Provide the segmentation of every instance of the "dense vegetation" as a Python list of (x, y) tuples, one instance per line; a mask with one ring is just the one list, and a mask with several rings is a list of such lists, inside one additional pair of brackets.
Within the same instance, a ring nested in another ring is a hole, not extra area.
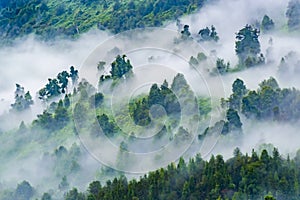
[[(207, 162), (202, 160), (199, 156), (192, 160), (186, 165), (181, 158), (177, 167), (173, 164), (143, 177), (138, 181), (134, 180), (127, 182), (126, 177), (117, 178), (103, 186), (98, 182), (91, 183), (88, 193), (79, 193), (77, 189), (70, 190), (66, 195), (65, 199), (185, 199), (197, 199), (200, 195), (201, 199), (254, 199), (261, 198), (270, 192), (278, 199), (298, 199), (298, 190), (296, 186), (299, 180), (298, 163), (298, 158), (292, 160), (281, 158), (275, 149), (272, 157), (264, 150), (259, 158), (254, 151), (250, 157), (235, 151), (235, 157), (225, 162), (221, 156), (213, 157)], [(84, 80), (76, 84), (78, 77), (78, 71), (72, 66), (69, 72), (64, 71), (60, 73), (42, 89), (47, 97), (41, 98), (49, 107), (28, 127), (22, 122), (16, 133), (23, 133), (22, 138), (27, 136), (23, 134), (38, 134), (34, 136), (40, 141), (45, 141), (64, 130), (76, 134), (74, 127), (73, 117), (79, 122), (78, 126), (88, 127), (93, 137), (99, 137), (99, 133), (93, 129), (93, 123), (99, 124), (107, 137), (120, 137), (121, 131), (103, 103), (105, 99), (105, 94), (96, 91), (94, 87)], [(221, 103), (226, 113), (225, 119), (216, 123), (214, 127), (209, 127), (204, 133), (199, 135), (200, 141), (208, 133), (219, 131), (223, 134), (234, 132), (242, 133), (242, 123), (240, 118), (241, 114), (251, 119), (287, 121), (299, 119), (300, 115), (298, 112), (300, 91), (293, 89), (281, 89), (273, 77), (261, 83), (256, 91), (248, 90), (242, 80), (236, 79), (232, 85), (232, 93), (228, 99), (222, 99)], [(166, 81), (160, 86), (153, 84), (148, 94), (144, 94), (133, 99), (129, 104), (129, 111), (136, 124), (143, 126), (148, 125), (151, 120), (149, 116), (151, 106), (160, 105), (166, 109), (166, 113), (175, 123), (181, 113), (181, 109), (177, 98), (188, 97), (195, 98), (182, 74), (176, 74), (170, 87)], [(70, 189), (67, 177), (71, 177), (79, 171), (81, 167), (78, 160), (82, 154), (77, 146), (73, 145), (68, 151), (64, 146), (59, 146), (51, 155), (47, 154), (43, 160), (56, 163), (52, 166), (56, 176), (62, 180), (57, 187), (62, 193)], [(132, 66), (125, 56), (118, 56), (112, 64), (110, 74), (106, 79), (121, 80), (116, 84), (122, 84), (122, 79), (132, 72)], [(28, 182), (24, 181), (19, 185), (15, 192), (2, 193), (3, 198), (12, 195), (17, 199), (29, 199), (35, 192)], [(25, 109), (29, 109), (32, 102), (31, 98), (24, 98), (24, 87), (16, 85), (16, 99), (28, 107), (17, 110), (16, 103), (12, 105), (14, 112), (21, 112)], [(204, 99), (198, 99), (199, 113), (205, 115), (210, 112), (210, 104)], [(132, 145), (127, 137), (120, 142), (120, 147), (127, 149)], [(95, 123), (86, 117), (92, 110), (96, 109), (97, 117)], [(74, 108), (74, 116), (71, 115), (70, 98), (79, 99)], [(47, 102), (55, 97), (62, 98), (57, 102)], [(165, 126), (163, 132), (170, 134), (170, 128)], [(48, 199), (51, 194), (45, 193), (42, 199)], [(264, 174), (268, 179), (263, 179), (257, 174)], [(180, 132), (189, 133), (181, 127)], [(73, 93), (67, 91), (74, 86)], [(69, 79), (75, 83), (68, 85)], [(28, 197), (16, 197), (24, 194)], [(19, 194), (20, 190), (25, 192)]]
[(127, 181), (126, 177), (122, 176), (109, 181), (103, 185), (98, 181), (90, 183), (87, 193), (80, 193), (75, 187), (65, 195), (65, 199), (80, 200), (86, 199), (91, 200), (106, 199), (104, 200), (117, 199), (213, 199), (230, 199), (243, 200), (249, 199), (253, 200), (258, 199), (273, 199), (282, 200), (291, 199), (299, 199), (299, 189), (300, 173), (299, 169), (300, 165), (300, 151), (297, 152), (297, 156), (292, 160), (288, 157), (287, 159), (282, 158), (275, 147), (270, 155), (267, 150), (263, 150), (259, 156), (257, 152), (253, 151), (251, 155), (243, 155), (237, 147), (234, 152), (234, 156), (225, 162), (221, 155), (213, 156), (208, 161), (204, 161), (199, 154), (187, 163), (181, 158), (177, 164), (173, 163), (166, 168), (162, 168), (142, 177), (138, 180), (134, 180)]
[(0, 36), (1, 40), (6, 40), (29, 34), (34, 33), (40, 36), (44, 39), (52, 39), (57, 36), (76, 36), (81, 33), (85, 32), (93, 27), (103, 29), (105, 28), (110, 30), (114, 33), (118, 33), (124, 31), (135, 28), (158, 26), (162, 25), (164, 21), (178, 18), (181, 15), (190, 13), (202, 7), (206, 0), (195, 1), (191, 0), (163, 1), (165, 0), (151, 0), (146, 2), (129, 0), (124, 1), (100, 0), (77, 0), (71, 1), (65, 0), (61, 1), (53, 0), (13, 0), (11, 1), (1, 1), (0, 4)]
[(242, 123), (240, 117), (242, 115), (249, 119), (263, 120), (266, 121), (271, 120), (281, 122), (294, 122), (300, 120), (300, 113), (298, 108), (300, 107), (300, 91), (293, 88), (280, 88), (276, 80), (271, 76), (270, 78), (261, 82), (257, 90), (248, 90), (241, 79), (236, 79), (232, 85), (232, 93), (228, 99), (221, 98), (221, 105), (225, 111), (225, 118), (215, 123), (215, 125), (207, 128), (203, 134), (199, 134), (199, 139), (208, 134), (215, 133), (227, 134), (231, 132), (240, 133), (242, 132)]
[[(103, 167), (92, 172), (92, 177), (98, 181), (90, 182), (87, 192), (80, 192), (78, 180), (84, 179), (86, 174), (82, 172), (86, 163), (87, 152), (83, 151), (77, 143), (73, 143), (81, 130), (93, 140), (99, 141), (105, 137), (117, 141), (115, 145), (120, 147), (116, 159), (117, 165), (134, 165), (140, 161), (124, 160), (120, 155), (135, 148), (135, 136), (141, 136), (143, 128), (156, 128), (163, 124), (162, 128), (153, 138), (152, 145), (161, 147), (165, 138), (167, 142), (175, 141), (175, 149), (183, 144), (185, 139), (191, 136), (191, 131), (186, 124), (201, 123), (213, 109), (209, 97), (196, 98), (183, 74), (177, 74), (170, 83), (166, 82), (152, 84), (148, 91), (128, 99), (118, 99), (113, 112), (109, 106), (111, 95), (106, 89), (102, 91), (100, 87), (109, 85), (110, 90), (122, 86), (129, 79), (134, 77), (133, 67), (126, 55), (117, 55), (108, 74), (100, 74), (98, 85), (94, 86), (84, 79), (79, 82), (79, 72), (72, 65), (69, 70), (58, 73), (56, 77), (49, 78), (47, 84), (37, 92), (38, 98), (33, 101), (31, 94), (18, 83), (14, 94), (15, 100), (8, 113), (0, 117), (0, 140), (5, 141), (0, 147), (0, 172), (11, 172), (9, 168), (24, 162), (32, 155), (39, 157), (31, 163), (40, 164), (37, 174), (44, 176), (43, 170), (48, 172), (43, 179), (47, 187), (38, 185), (33, 186), (26, 179), (13, 188), (6, 188), (5, 183), (0, 182), (0, 200), (28, 200), (34, 198), (45, 200), (57, 199), (78, 200), (121, 199), (242, 199), (260, 199), (271, 200), (300, 199), (300, 149), (294, 158), (281, 156), (276, 148), (257, 152), (253, 150), (251, 155), (241, 153), (239, 149), (235, 149), (233, 157), (225, 161), (221, 155), (213, 156), (207, 161), (198, 155), (187, 162), (182, 158), (166, 167), (146, 174), (139, 178), (128, 180), (122, 173), (107, 167)], [(33, 32), (45, 41), (58, 37), (76, 37), (92, 28), (107, 29), (114, 33), (136, 28), (152, 26), (160, 26), (167, 20), (177, 19), (179, 30), (179, 38), (174, 39), (174, 45), (194, 39), (198, 42), (217, 46), (221, 40), (214, 25), (200, 29), (198, 33), (191, 33), (189, 25), (180, 24), (179, 16), (191, 13), (204, 5), (208, 0), (157, 0), (141, 1), (127, 0), (123, 1), (103, 0), (14, 0), (0, 2), (0, 39), (4, 42)], [(232, 85), (232, 94), (226, 99), (221, 99), (221, 105), (224, 118), (218, 121), (211, 127), (197, 128), (198, 139), (195, 143), (196, 149), (208, 134), (221, 133), (221, 137), (228, 139), (231, 135), (243, 138), (243, 125), (252, 120), (283, 122), (298, 122), (300, 118), (300, 91), (294, 88), (280, 88), (276, 80), (272, 77), (261, 82), (257, 90), (248, 90), (243, 80), (237, 78)], [(261, 51), (258, 35), (274, 31), (275, 23), (267, 14), (257, 25), (245, 25), (236, 33), (235, 51), (239, 61), (235, 67), (237, 71), (265, 64), (265, 58)], [(37, 115), (32, 123), (21, 122), (17, 129), (2, 131), (2, 125), (19, 115), (30, 113), (33, 106), (39, 99), (46, 110)], [(298, 31), (300, 26), (300, 0), (290, 0), (286, 11), (288, 31)], [(291, 52), (281, 59), (279, 70), (280, 75), (298, 72), (299, 60), (295, 52)], [(211, 75), (224, 74), (235, 71), (230, 68), (230, 63), (218, 57), (214, 70), (210, 71)], [(202, 51), (190, 58), (189, 64), (193, 67), (203, 67), (209, 59)], [(99, 73), (104, 72), (105, 61), (100, 61), (97, 67)], [(152, 162), (159, 162), (164, 159), (163, 155)], [(146, 146), (138, 152), (143, 153), (148, 150)], [(16, 162), (6, 160), (6, 158), (15, 158)], [(22, 171), (15, 174), (28, 172), (21, 167)], [(156, 119), (160, 124), (150, 123)]]
[[(243, 82), (239, 79), (236, 80), (235, 83), (240, 82), (240, 84), (236, 85), (236, 91), (233, 90), (233, 93), (227, 101), (223, 101), (223, 105), (228, 108), (235, 109), (243, 114), (248, 118), (253, 118), (261, 120), (295, 121), (299, 120), (300, 114), (298, 109), (300, 105), (300, 91), (294, 88), (280, 88), (276, 80), (272, 77), (268, 78), (270, 79), (265, 80), (259, 84), (259, 88), (256, 90), (247, 90)], [(235, 92), (240, 91), (242, 92)]]
[(25, 93), (24, 87), (18, 84), (16, 84), (15, 98), (15, 102), (12, 104), (11, 105), (13, 111), (17, 111), (18, 112), (26, 110), (34, 103), (31, 96), (29, 91), (28, 91)]

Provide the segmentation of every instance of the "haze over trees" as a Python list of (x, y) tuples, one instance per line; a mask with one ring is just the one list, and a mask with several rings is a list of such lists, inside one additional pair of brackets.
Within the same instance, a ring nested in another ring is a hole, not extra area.
[(66, 194), (65, 199), (71, 199), (80, 200), (91, 199), (95, 200), (102, 199), (200, 199), (277, 199), (281, 200), (286, 199), (298, 199), (298, 191), (297, 186), (299, 181), (298, 160), (298, 155), (293, 159), (283, 159), (275, 147), (270, 155), (265, 149), (260, 153), (253, 151), (251, 155), (245, 155), (236, 147), (233, 157), (225, 161), (221, 155), (213, 156), (206, 162), (198, 155), (186, 162), (181, 157), (177, 163), (172, 163), (165, 168), (159, 169), (137, 179), (129, 180), (124, 176), (107, 181), (103, 186), (99, 181), (91, 182), (86, 193), (81, 193), (75, 188), (71, 190)]
[(29, 91), (28, 91), (25, 93), (24, 87), (18, 84), (16, 84), (15, 98), (15, 102), (12, 104), (11, 105), (13, 111), (15, 111), (20, 112), (28, 109), (34, 103), (31, 96)]
[[(291, 78), (300, 74), (300, 64), (297, 46), (293, 42), (298, 40), (300, 0), (291, 0), (279, 11), (286, 16), (281, 20), (271, 6), (258, 9), (259, 15), (246, 16), (252, 20), (238, 19), (240, 24), (247, 24), (239, 30), (233, 30), (220, 17), (220, 22), (200, 17), (201, 23), (197, 24), (192, 16), (190, 25), (181, 24), (179, 17), (191, 13), (200, 8), (213, 10), (219, 1), (167, 0), (133, 1), (91, 0), (64, 1), (52, 0), (13, 0), (0, 2), (0, 36), (2, 43), (34, 33), (39, 39), (49, 41), (42, 44), (47, 47), (56, 38), (60, 48), (73, 44), (76, 40), (68, 41), (65, 37), (75, 38), (93, 28), (117, 33), (135, 28), (172, 26), (172, 20), (177, 20), (178, 30), (176, 38), (171, 38), (165, 49), (170, 50), (171, 56), (144, 55), (150, 66), (158, 61), (166, 61), (175, 73), (160, 78), (157, 72), (153, 75), (161, 81), (151, 81), (140, 91), (131, 95), (125, 84), (135, 84), (137, 78), (133, 64), (142, 59), (142, 55), (135, 57), (131, 50), (129, 55), (121, 54), (129, 50), (122, 38), (116, 45), (107, 48), (103, 55), (110, 58), (95, 60), (94, 65), (97, 84), (93, 85), (73, 65), (49, 78), (37, 93), (35, 99), (21, 84), (16, 84), (13, 102), (6, 104), (10, 111), (0, 116), (0, 200), (28, 200), (32, 199), (51, 200), (63, 199), (72, 200), (124, 199), (133, 200), (143, 199), (150, 200), (158, 199), (187, 200), (197, 199), (250, 200), (262, 199), (299, 200), (300, 162), (300, 150), (297, 151), (297, 133), (300, 116), (300, 91), (297, 87), (298, 83)], [(222, 80), (227, 93), (227, 84), (231, 84), (231, 94), (220, 99), (223, 94), (205, 93), (196, 72), (201, 72), (206, 84), (214, 84)], [(157, 151), (165, 151), (146, 162), (145, 174), (126, 174), (136, 167), (144, 164), (142, 159), (132, 159), (128, 153), (143, 155)], [(0, 56), (10, 55), (10, 50), (16, 48), (18, 59), (24, 49), (32, 49), (30, 41), (20, 39), (21, 46), (13, 44), (0, 52)], [(209, 139), (214, 140), (220, 139), (221, 145), (213, 146), (215, 154), (198, 155)], [(266, 62), (263, 54), (266, 50), (266, 61), (269, 53), (281, 41), (289, 41), (272, 58), (275, 62)], [(112, 158), (112, 162), (101, 166), (93, 153), (94, 149)], [(84, 54), (85, 45), (90, 45), (89, 33), (82, 38), (75, 55)], [(186, 53), (185, 65), (180, 66), (172, 56)], [(104, 138), (112, 143), (117, 152), (105, 151)], [(198, 134), (182, 155), (177, 155), (177, 151)], [(136, 38), (134, 34), (129, 41), (133, 43), (143, 43), (144, 37)], [(196, 45), (202, 45), (209, 50), (194, 51), (193, 38)], [(244, 153), (237, 147), (229, 159), (227, 150), (237, 146), (243, 148)], [(90, 148), (83, 141), (86, 136), (95, 145)], [(166, 164), (167, 153), (178, 156)], [(108, 166), (117, 168), (128, 167), (126, 172), (116, 170)], [(27, 119), (27, 113), (34, 113), (34, 120)], [(284, 147), (281, 153), (271, 143)], [(227, 38), (230, 38), (230, 49), (226, 48)], [(154, 129), (155, 135), (143, 137)], [(42, 64), (50, 60), (41, 56)], [(152, 74), (147, 71), (143, 75), (148, 78)], [(6, 125), (17, 124), (9, 130)], [(270, 75), (268, 70), (272, 71), (272, 77), (262, 80)], [(273, 125), (283, 129), (274, 131)], [(264, 46), (271, 35), (269, 46)], [(227, 8), (236, 4), (232, 0)], [(223, 27), (231, 31), (228, 36)], [(115, 91), (121, 88), (122, 96)], [(11, 77), (19, 78), (14, 72)], [(255, 133), (248, 129), (250, 124)], [(180, 48), (186, 43), (188, 48)], [(155, 32), (150, 37), (156, 38)], [(283, 88), (287, 84), (290, 88)], [(209, 6), (202, 7), (211, 2)]]
[(259, 35), (259, 30), (255, 28), (250, 25), (246, 25), (245, 27), (238, 31), (236, 35), (235, 50), (237, 55), (239, 59), (239, 63), (241, 67), (245, 67), (247, 68), (256, 65), (264, 63), (264, 57), (261, 51), (260, 47), (260, 43), (258, 39)]
[(273, 21), (268, 15), (264, 15), (264, 16), (261, 23), (261, 28), (263, 32), (268, 32), (274, 30), (275, 26), (274, 22)]

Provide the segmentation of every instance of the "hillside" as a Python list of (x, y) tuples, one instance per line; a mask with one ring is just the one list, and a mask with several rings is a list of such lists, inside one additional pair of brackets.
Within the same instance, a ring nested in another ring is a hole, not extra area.
[(13, 0), (0, 2), (0, 188), (0, 200), (57, 200), (144, 199), (148, 200), (169, 199), (189, 200), (193, 199), (214, 200), (300, 200), (300, 134), (300, 49), (300, 0), (249, 2), (245, 0), (212, 1), (178, 0), (123, 0)]
[(33, 33), (39, 36), (44, 40), (49, 40), (58, 37), (78, 37), (79, 34), (86, 32), (92, 28), (107, 29), (113, 33), (117, 33), (135, 28), (152, 27), (158, 27), (168, 20), (173, 20), (185, 14), (188, 14), (201, 8), (205, 2), (205, 0), (196, 1), (190, 0), (169, 1), (157, 0), (151, 0), (146, 3), (142, 1), (134, 1), (88, 0), (64, 0), (60, 1), (52, 0), (14, 0), (10, 1), (1, 1), (0, 6), (0, 40), (8, 40), (23, 36)]

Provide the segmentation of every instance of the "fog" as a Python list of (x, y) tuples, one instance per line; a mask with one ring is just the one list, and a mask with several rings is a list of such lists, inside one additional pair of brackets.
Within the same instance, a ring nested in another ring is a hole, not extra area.
[[(15, 83), (19, 83), (34, 96), (38, 90), (46, 84), (48, 78), (56, 76), (60, 71), (69, 69), (72, 65), (79, 70), (79, 78), (85, 78), (97, 88), (99, 73), (96, 67), (99, 61), (106, 61), (104, 73), (109, 73), (111, 63), (117, 54), (126, 54), (134, 68), (134, 76), (131, 81), (126, 81), (126, 88), (119, 88), (109, 93), (110, 87), (102, 89), (112, 99), (107, 105), (112, 105), (111, 111), (117, 113), (119, 107), (112, 104), (119, 104), (125, 97), (129, 98), (149, 91), (151, 84), (156, 83), (162, 84), (165, 78), (171, 84), (173, 77), (178, 73), (182, 73), (196, 96), (212, 97), (213, 111), (207, 121), (201, 123), (200, 134), (206, 127), (214, 124), (224, 113), (220, 110), (219, 103), (220, 98), (227, 97), (231, 94), (231, 85), (236, 78), (242, 79), (248, 89), (257, 89), (259, 83), (271, 76), (276, 78), (281, 88), (288, 87), (300, 88), (299, 74), (291, 72), (288, 76), (283, 76), (278, 70), (282, 57), (287, 56), (291, 50), (299, 53), (300, 36), (295, 33), (289, 33), (286, 29), (286, 23), (285, 12), (289, 1), (261, 1), (231, 0), (216, 2), (203, 8), (197, 13), (180, 18), (181, 24), (188, 24), (194, 40), (176, 44), (173, 39), (181, 37), (177, 31), (176, 22), (167, 22), (165, 29), (150, 29), (134, 31), (114, 36), (107, 32), (93, 30), (74, 40), (58, 40), (50, 42), (44, 42), (36, 40), (34, 34), (16, 41), (13, 46), (0, 48), (0, 113), (7, 113), (14, 97)], [(86, 144), (81, 144), (78, 138), (69, 134), (70, 138), (57, 141), (51, 140), (46, 144), (38, 144), (36, 150), (30, 149), (29, 157), (21, 158), (1, 157), (8, 162), (7, 166), (0, 169), (1, 182), (5, 183), (10, 187), (25, 179), (40, 191), (44, 192), (50, 189), (56, 189), (61, 179), (51, 179), (50, 187), (46, 188), (45, 177), (51, 177), (53, 172), (48, 167), (53, 165), (52, 161), (48, 159), (46, 166), (39, 167), (44, 163), (43, 156), (45, 152), (52, 154), (56, 148), (63, 144), (68, 150), (75, 141), (80, 147), (82, 154), (79, 160), (80, 170), (70, 181), (70, 185), (84, 190), (89, 182), (95, 179), (101, 167), (96, 151), (101, 151), (98, 146), (89, 148)], [(225, 136), (215, 135), (209, 136), (204, 142), (194, 141), (191, 149), (182, 154), (187, 158), (199, 151), (206, 160), (212, 154), (221, 154), (226, 158), (230, 158), (235, 147), (239, 147), (243, 153), (251, 153), (252, 148), (259, 149), (261, 144), (272, 144), (279, 149), (283, 156), (293, 155), (300, 146), (297, 142), (300, 138), (296, 135), (300, 123), (257, 122), (242, 117), (243, 127), (243, 134), (236, 136)], [(232, 69), (236, 66), (238, 59), (235, 53), (235, 33), (247, 24), (254, 24), (261, 21), (265, 13), (272, 18), (275, 24), (275, 30), (267, 34), (262, 32), (259, 38), (262, 53), (266, 56), (268, 64), (221, 76), (212, 76), (211, 72), (217, 57), (230, 62)], [(215, 26), (220, 39), (218, 43), (208, 42), (197, 43), (197, 34), (200, 29), (211, 26)], [(128, 176), (138, 177), (139, 173), (161, 167), (156, 163), (152, 163), (148, 160), (144, 163), (139, 163), (141, 168), (137, 176), (136, 171), (122, 170), (129, 172)], [(198, 52), (203, 52), (208, 56), (208, 60), (197, 67), (191, 67), (188, 63), (190, 56), (197, 56)], [(32, 108), (33, 114), (26, 114), (21, 118), (27, 118), (29, 126), (31, 120), (43, 109), (35, 98), (36, 103)], [(3, 133), (0, 138), (4, 140), (7, 135), (8, 144), (16, 145), (16, 139)], [(107, 160), (119, 152), (110, 152), (105, 150)], [(35, 147), (38, 142), (33, 136), (28, 143)], [(6, 122), (15, 127), (19, 125), (20, 120)], [(144, 147), (142, 143), (132, 148), (137, 150)], [(117, 118), (117, 124), (122, 128), (123, 122)], [(166, 158), (168, 162), (160, 163), (162, 167), (170, 161)], [(125, 132), (129, 134), (129, 130), (124, 127)], [(146, 164), (149, 168), (142, 168)], [(38, 172), (41, 176), (34, 176)], [(7, 169), (8, 163), (11, 167)]]
[(69, 67), (73, 65), (75, 68), (79, 68), (84, 60), (95, 47), (109, 37), (109, 33), (102, 31), (93, 30), (88, 33), (84, 34), (78, 39), (73, 41), (65, 39), (48, 42), (38, 41), (34, 35), (29, 36), (15, 41), (13, 46), (5, 47), (0, 48), (0, 72), (1, 76), (0, 83), (0, 113), (7, 111), (10, 104), (13, 103), (15, 84), (17, 83), (24, 87), (26, 91), (29, 90), (33, 98), (40, 88), (41, 88), (46, 84), (49, 78), (57, 77), (55, 76), (63, 70), (69, 70)]
[[(219, 154), (223, 156), (225, 160), (232, 157), (234, 148), (238, 147), (241, 151), (244, 154), (248, 153), (249, 156), (254, 148), (259, 154), (263, 147), (270, 145), (278, 149), (280, 153), (283, 158), (287, 158), (287, 156), (294, 157), (296, 153), (296, 150), (300, 149), (298, 141), (299, 141), (300, 137), (297, 131), (299, 128), (299, 123), (294, 124), (290, 123), (267, 122), (245, 120), (244, 118), (243, 123), (243, 130), (244, 130), (242, 135), (221, 136), (217, 135), (211, 136), (216, 143), (213, 147), (211, 151), (203, 151), (203, 155), (204, 159), (209, 159), (211, 155), (215, 155)], [(269, 154), (272, 155), (273, 148), (267, 149)]]

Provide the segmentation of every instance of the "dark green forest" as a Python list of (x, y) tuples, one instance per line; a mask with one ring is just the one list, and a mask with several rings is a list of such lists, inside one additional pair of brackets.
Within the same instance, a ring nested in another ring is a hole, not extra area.
[(65, 0), (61, 1), (45, 0), (14, 0), (10, 1), (0, 1), (0, 36), (1, 40), (10, 40), (14, 38), (27, 35), (33, 33), (45, 40), (49, 40), (58, 37), (76, 37), (80, 34), (86, 32), (94, 27), (100, 29), (107, 29), (114, 33), (118, 33), (135, 28), (152, 27), (156, 27), (161, 26), (166, 20), (173, 20), (183, 15), (191, 13), (199, 9), (205, 4), (206, 0), (201, 0), (197, 1), (191, 0), (175, 0), (177, 1), (151, 0), (146, 2), (128, 0), (124, 1), (100, 0)]
[(221, 155), (213, 156), (206, 162), (198, 155), (187, 162), (181, 158), (177, 164), (172, 163), (166, 167), (150, 173), (139, 178), (128, 181), (124, 176), (107, 181), (103, 186), (99, 181), (91, 182), (86, 192), (82, 193), (75, 188), (66, 193), (65, 199), (70, 200), (82, 200), (86, 199), (90, 200), (111, 199), (171, 199), (234, 199), (238, 200), (255, 199), (275, 199), (279, 200), (294, 199), (299, 199), (299, 189), (298, 187), (300, 179), (299, 167), (300, 151), (297, 152), (297, 157), (284, 159), (275, 147), (270, 156), (265, 149), (259, 154), (253, 150), (251, 155), (243, 154), (236, 147), (233, 157), (225, 161)]
[[(172, 56), (159, 56), (148, 49), (149, 55), (133, 54), (141, 49), (130, 49), (128, 42), (135, 43), (135, 34), (129, 39), (125, 37), (105, 50), (106, 55), (98, 55), (103, 58), (92, 64), (95, 80), (92, 84), (85, 75), (84, 67), (71, 64), (48, 77), (35, 92), (25, 82), (14, 82), (15, 91), (11, 91), (12, 101), (0, 117), (0, 200), (161, 200), (300, 200), (300, 147), (297, 140), (297, 130), (300, 119), (300, 93), (298, 79), (300, 68), (300, 60), (296, 44), (299, 40), (300, 20), (300, 0), (287, 0), (285, 7), (280, 9), (280, 19), (271, 12), (261, 9), (258, 17), (253, 14), (251, 21), (243, 21), (243, 25), (230, 33), (230, 52), (224, 39), (228, 39), (223, 28), (229, 29), (230, 24), (211, 23), (212, 15), (204, 15), (205, 19), (192, 14), (218, 6), (219, 0), (4, 0), (0, 0), (0, 46), (0, 61), (4, 60), (1, 72), (8, 71), (14, 76), (3, 76), (4, 82), (23, 76), (31, 79), (31, 74), (17, 74), (5, 59), (14, 48), (18, 49), (12, 60), (19, 58), (25, 53), (36, 47), (29, 42), (19, 49), (20, 38), (34, 35), (34, 43), (52, 47), (56, 50), (56, 44), (49, 42), (57, 40), (66, 51), (84, 34), (92, 30), (101, 30), (113, 35), (137, 28), (164, 27), (171, 23), (178, 28), (176, 37), (172, 38), (167, 35), (163, 40), (169, 40), (164, 49)], [(176, 73), (166, 75), (160, 81), (150, 81), (133, 92), (127, 87), (152, 73), (143, 72), (142, 77), (137, 77), (138, 60), (144, 58), (148, 66), (155, 68), (161, 61)], [(143, 161), (130, 157), (128, 153), (145, 154), (163, 149), (163, 153), (145, 161), (150, 167), (135, 173)], [(204, 79), (205, 84), (219, 82), (226, 85), (222, 94), (205, 93), (200, 79), (196, 79), (197, 75)], [(282, 140), (278, 144), (292, 144), (282, 150), (263, 136), (269, 134), (272, 125), (283, 127), (283, 134), (274, 131), (272, 141)], [(221, 143), (211, 147), (216, 149), (203, 156), (201, 152), (207, 138)], [(176, 63), (174, 54), (185, 57), (186, 69)], [(31, 61), (24, 60), (24, 65), (41, 61), (51, 63), (44, 55)], [(106, 139), (118, 150), (111, 155), (105, 148)], [(108, 164), (97, 158), (101, 154), (108, 154), (112, 158)], [(137, 43), (148, 40), (141, 34), (136, 39)], [(189, 142), (189, 147), (179, 154), (176, 150), (184, 147)], [(251, 129), (257, 129), (257, 138), (252, 138)], [(177, 157), (169, 161), (167, 156), (174, 153)], [(93, 144), (92, 148), (85, 143), (87, 137)], [(100, 154), (94, 155), (93, 148), (100, 150)], [(154, 30), (153, 38), (160, 42)], [(224, 151), (234, 151), (229, 157)], [(196, 45), (201, 46), (201, 51), (194, 49)], [(7, 99), (0, 97), (0, 105)], [(185, 18), (191, 16), (190, 25)], [(289, 138), (293, 130), (295, 138)], [(18, 63), (19, 67), (23, 67), (23, 63)], [(40, 65), (38, 70), (45, 70)], [(77, 48), (88, 48), (83, 45)], [(224, 92), (229, 88), (229, 94)]]
[[(90, 183), (86, 192), (80, 192), (78, 189), (74, 188), (65, 193), (64, 199), (69, 200), (98, 200), (102, 199), (107, 200), (113, 199), (117, 200), (122, 199), (171, 199), (233, 199), (237, 200), (256, 199), (271, 199), (284, 200), (288, 199), (293, 200), (299, 199), (299, 187), (300, 175), (299, 171), (300, 163), (300, 151), (298, 151), (295, 158), (283, 158), (275, 147), (269, 155), (268, 150), (263, 150), (259, 153), (253, 150), (251, 155), (243, 154), (237, 147), (233, 153), (233, 157), (225, 161), (221, 155), (211, 156), (209, 160), (205, 161), (198, 155), (186, 161), (180, 157), (179, 162), (169, 164), (166, 168), (162, 168), (135, 179), (129, 180), (123, 175), (107, 181), (106, 183), (100, 183), (100, 181), (94, 181)], [(33, 195), (34, 189), (26, 180), (19, 184), (14, 192), (10, 194), (14, 196), (14, 199), (30, 199)], [(50, 193), (44, 193), (41, 200), (47, 200), (52, 199)], [(66, 178), (63, 178), (60, 187), (69, 187)], [(2, 199), (11, 199), (7, 193), (7, 197), (3, 196)]]

